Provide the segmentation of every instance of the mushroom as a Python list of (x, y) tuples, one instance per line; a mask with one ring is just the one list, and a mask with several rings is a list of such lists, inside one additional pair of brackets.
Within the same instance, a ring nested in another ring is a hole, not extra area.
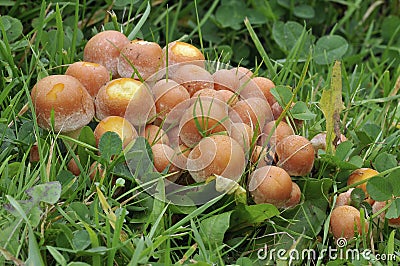
[(279, 208), (284, 207), (286, 203), (290, 200), (292, 191), (292, 182), (291, 178), (287, 172), (284, 169), (274, 166), (267, 165), (269, 166), (264, 166), (257, 169), (250, 175), (249, 180), (248, 189), (252, 195), (253, 199), (256, 204), (265, 203), (272, 204)]
[(155, 119), (155, 108), (153, 96), (146, 84), (134, 79), (128, 78), (118, 78), (106, 83), (99, 91), (95, 100), (96, 112), (96, 117), (99, 119), (103, 119), (108, 116), (119, 116), (124, 117), (135, 126), (143, 126), (147, 123), (149, 123)]
[(138, 134), (136, 130), (130, 122), (124, 118), (119, 116), (109, 116), (100, 121), (94, 130), (94, 134), (96, 141), (97, 147), (103, 134), (107, 132), (116, 132), (122, 141), (124, 147), (125, 147), (136, 138)]
[(187, 170), (196, 182), (204, 182), (209, 177), (213, 175), (219, 175), (237, 182), (245, 170), (246, 163), (245, 154), (239, 143), (230, 137), (225, 135), (213, 135), (204, 138), (193, 148), (188, 157), (187, 164)]
[(52, 117), (54, 112), (54, 130), (61, 132), (69, 132), (78, 130), (89, 123), (92, 119), (94, 115), (94, 107), (92, 98), (86, 89), (79, 80), (71, 76), (65, 75), (51, 75), (39, 80), (33, 88), (31, 93), (31, 97), (37, 120), (38, 125), (43, 128), (49, 130), (51, 129)]
[(330, 219), (330, 229), (335, 239), (344, 238), (348, 240), (354, 237), (355, 231), (359, 234), (365, 234), (368, 229), (368, 223), (365, 223), (364, 230), (361, 226), (360, 217), (360, 211), (355, 208), (355, 207), (347, 205), (342, 205), (344, 206), (339, 206), (333, 209)]
[(106, 67), (102, 65), (96, 63), (88, 62), (76, 62), (70, 65), (69, 65), (64, 75), (69, 75), (74, 77), (78, 79), (84, 86), (92, 97), (95, 98), (100, 88), (110, 80), (110, 74)]
[(83, 56), (84, 61), (90, 62), (97, 63), (106, 67), (112, 74), (113, 78), (119, 77), (117, 68), (120, 52), (121, 49), (130, 42), (128, 38), (122, 33), (118, 31), (112, 30), (108, 30), (97, 33), (85, 44)]
[(149, 78), (159, 70), (162, 65), (162, 49), (158, 44), (154, 42), (150, 42), (142, 40), (133, 40), (122, 48), (120, 52), (117, 68), (118, 69), (118, 73), (121, 77), (134, 78), (139, 79), (137, 73), (135, 73), (134, 68), (136, 69), (142, 79), (145, 80)]
[(314, 150), (310, 141), (303, 136), (295, 135), (291, 135), (286, 137), (279, 142), (276, 147), (276, 152), (278, 159), (277, 166), (281, 167), (287, 171), (291, 176), (303, 176), (308, 174), (311, 172), (314, 162)]

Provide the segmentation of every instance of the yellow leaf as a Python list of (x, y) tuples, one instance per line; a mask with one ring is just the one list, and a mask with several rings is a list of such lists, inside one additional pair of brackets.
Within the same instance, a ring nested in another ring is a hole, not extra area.
[(341, 69), (341, 65), (340, 61), (335, 61), (332, 72), (330, 87), (322, 92), (320, 103), (320, 107), (325, 117), (326, 121), (326, 129), (327, 133), (326, 142), (326, 152), (329, 154), (333, 154), (337, 142), (340, 138), (340, 113), (344, 108), (342, 100), (342, 84)]

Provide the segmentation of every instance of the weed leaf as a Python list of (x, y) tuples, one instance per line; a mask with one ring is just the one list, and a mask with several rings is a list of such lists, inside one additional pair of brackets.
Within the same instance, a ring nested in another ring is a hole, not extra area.
[(223, 242), (224, 236), (229, 227), (230, 219), (232, 212), (232, 211), (228, 212), (212, 216), (201, 221), (201, 225), (202, 231), (205, 241), (206, 242), (210, 242), (213, 244), (217, 245), (221, 245)]
[(314, 54), (314, 62), (320, 65), (331, 64), (334, 60), (338, 60), (342, 58), (342, 56), (346, 53), (348, 48), (348, 44), (346, 40), (342, 37), (337, 35), (331, 35), (327, 36), (323, 36), (316, 42)]
[(108, 161), (110, 160), (112, 156), (117, 155), (122, 151), (122, 141), (118, 135), (118, 134), (114, 132), (109, 131), (105, 133), (104, 133), (100, 139), (99, 143), (99, 147), (100, 153), (102, 158)]
[(320, 107), (325, 117), (326, 121), (326, 129), (327, 133), (326, 142), (326, 148), (327, 154), (333, 154), (334, 147), (332, 142), (333, 142), (336, 134), (336, 141), (340, 139), (340, 113), (344, 108), (342, 100), (342, 86), (341, 67), (341, 63), (338, 61), (336, 61), (333, 67), (330, 87), (322, 92), (322, 95), (320, 101)]
[(376, 200), (377, 201), (384, 201), (388, 200), (392, 197), (393, 189), (391, 184), (387, 179), (383, 178), (380, 176), (376, 176), (368, 180), (367, 185), (367, 190), (372, 199)]

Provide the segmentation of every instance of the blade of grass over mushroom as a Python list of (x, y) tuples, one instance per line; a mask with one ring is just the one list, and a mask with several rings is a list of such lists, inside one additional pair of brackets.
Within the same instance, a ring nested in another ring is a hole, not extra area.
[(320, 107), (325, 116), (326, 124), (327, 137), (326, 138), (326, 150), (328, 154), (333, 154), (335, 149), (336, 144), (340, 138), (340, 113), (344, 108), (342, 100), (342, 86), (341, 69), (341, 65), (340, 61), (336, 61), (332, 69), (330, 88), (323, 90), (322, 95), (320, 101)]
[(265, 64), (269, 72), (269, 74), (272, 78), (273, 79), (276, 77), (277, 73), (276, 74), (276, 69), (273, 65), (270, 58), (264, 48), (259, 39), (252, 26), (250, 22), (247, 17), (244, 21), (244, 23), (257, 49), (257, 50), (261, 56), (263, 61)]

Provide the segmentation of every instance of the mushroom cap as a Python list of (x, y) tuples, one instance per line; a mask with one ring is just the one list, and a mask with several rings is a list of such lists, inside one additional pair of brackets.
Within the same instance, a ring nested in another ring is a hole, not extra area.
[(267, 165), (259, 168), (254, 171), (250, 176), (249, 181), (248, 188), (256, 204), (265, 203), (269, 203), (274, 205), (277, 207), (284, 207), (287, 201), (290, 199), (292, 191), (292, 182), (291, 178), (287, 172), (281, 168), (274, 166)]
[[(275, 129), (274, 129), (276, 121), (277, 120), (272, 120), (274, 121), (267, 122), (262, 130), (262, 134), (260, 136), (260, 144), (261, 146), (265, 145), (268, 138), (269, 134), (271, 134), (269, 141), (270, 146), (274, 147), (281, 141), (286, 137), (295, 134), (293, 130), (290, 125), (289, 126), (286, 122), (282, 121), (277, 125)], [(271, 131), (273, 131), (272, 135)]]
[(68, 132), (76, 130), (88, 124), (94, 116), (94, 106), (92, 98), (86, 89), (79, 80), (71, 76), (65, 75), (52, 75), (39, 80), (33, 88), (31, 94), (32, 103), (36, 113), (38, 125), (43, 128), (49, 130), (51, 127), (52, 110), (54, 110), (54, 130), (61, 132)]
[(187, 164), (187, 168), (193, 179), (197, 182), (204, 182), (209, 177), (213, 175), (219, 175), (233, 180), (237, 182), (245, 170), (246, 162), (244, 150), (237, 141), (226, 135), (213, 135), (204, 138), (193, 148), (188, 157)]
[(100, 88), (106, 83), (110, 80), (110, 74), (106, 67), (102, 65), (95, 63), (90, 62), (86, 62), (80, 61), (82, 62), (76, 62), (70, 65), (66, 70), (65, 75), (69, 75), (74, 77), (78, 79), (85, 87), (91, 96), (94, 98), (97, 94)]
[(361, 227), (360, 216), (360, 211), (355, 208), (355, 207), (347, 205), (343, 205), (337, 207), (332, 210), (330, 221), (330, 229), (333, 235), (337, 239), (343, 237), (343, 238), (350, 239), (354, 237), (355, 229), (355, 225), (359, 234), (365, 233), (368, 228), (367, 222), (363, 231)]
[[(168, 66), (173, 66), (171, 65), (177, 64), (188, 63), (195, 64), (201, 67), (204, 67), (204, 62), (205, 58), (201, 51), (198, 48), (191, 44), (179, 41), (173, 41), (163, 48), (163, 53), (165, 59), (166, 57), (167, 48), (168, 50)], [(172, 73), (174, 72), (175, 68), (168, 70)], [(164, 66), (166, 66), (166, 60), (164, 60)]]
[(118, 77), (118, 73), (117, 68), (120, 51), (124, 46), (130, 42), (128, 38), (122, 33), (118, 31), (112, 30), (107, 30), (98, 33), (89, 40), (85, 46), (84, 51), (83, 57), (84, 61), (93, 62), (105, 66), (108, 70), (112, 72), (113, 77)]
[(138, 78), (137, 74), (134, 71), (132, 65), (134, 66), (143, 80), (147, 79), (152, 75), (156, 73), (160, 68), (162, 64), (162, 49), (158, 44), (154, 42), (150, 42), (142, 40), (133, 40), (127, 44), (121, 49), (117, 66), (118, 72), (121, 77), (131, 77)]
[(103, 119), (108, 116), (119, 116), (124, 117), (135, 126), (142, 126), (155, 117), (155, 108), (153, 96), (146, 85), (146, 84), (134, 79), (128, 78), (119, 78), (110, 81), (100, 88), (100, 89), (95, 100), (96, 110), (96, 117), (99, 119)]
[(136, 130), (130, 122), (124, 118), (119, 116), (108, 116), (99, 122), (94, 131), (94, 135), (96, 140), (97, 147), (103, 134), (110, 131), (118, 134), (123, 143), (123, 147), (125, 147), (136, 138), (138, 134)]
[(283, 139), (277, 144), (276, 148), (276, 152), (280, 161), (277, 162), (277, 166), (281, 167), (287, 171), (291, 176), (303, 176), (308, 174), (311, 172), (314, 162), (314, 149), (310, 141), (306, 138), (302, 136), (296, 135), (289, 135)]

